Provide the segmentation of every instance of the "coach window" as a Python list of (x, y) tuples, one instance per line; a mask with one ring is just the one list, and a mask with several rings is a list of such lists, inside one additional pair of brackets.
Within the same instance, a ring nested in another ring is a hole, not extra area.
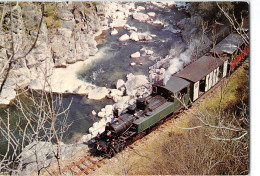
[(223, 64), (219, 66), (219, 70), (218, 79), (221, 79), (223, 76)]
[(206, 77), (205, 77), (201, 79), (199, 83), (199, 91), (201, 92), (205, 92), (206, 81)]

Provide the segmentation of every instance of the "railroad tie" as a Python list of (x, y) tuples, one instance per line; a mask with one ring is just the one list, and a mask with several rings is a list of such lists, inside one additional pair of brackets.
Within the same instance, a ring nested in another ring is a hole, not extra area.
[(77, 173), (77, 175), (84, 175), (84, 174), (88, 175), (89, 174), (88, 169), (89, 171), (89, 168), (85, 168), (85, 169)]
[(90, 172), (84, 171), (84, 172), (87, 176), (89, 173)]
[(75, 165), (82, 171), (85, 169), (80, 166), (80, 165)]
[(98, 162), (93, 160), (91, 160), (93, 159), (88, 159), (91, 163), (96, 164)]
[(86, 164), (84, 160), (82, 163), (82, 164), (87, 167), (88, 166), (87, 162)]
[(73, 171), (71, 167), (69, 170), (72, 174), (72, 175), (76, 175), (76, 172), (74, 170)]

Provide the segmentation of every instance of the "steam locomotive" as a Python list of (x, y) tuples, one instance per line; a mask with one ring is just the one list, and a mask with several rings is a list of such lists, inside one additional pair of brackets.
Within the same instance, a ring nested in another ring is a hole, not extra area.
[(219, 43), (208, 53), (189, 65), (179, 72), (173, 75), (165, 85), (161, 83), (152, 85), (152, 94), (145, 98), (141, 98), (137, 99), (136, 104), (128, 107), (119, 115), (117, 111), (114, 112), (114, 117), (111, 123), (107, 123), (104, 132), (98, 135), (95, 139), (94, 148), (96, 153), (109, 158), (124, 149), (125, 146), (143, 136), (155, 125), (162, 122), (174, 113), (180, 110), (183, 106), (196, 101), (199, 97), (210, 89), (221, 79), (231, 73), (242, 60), (249, 52), (249, 48), (245, 44), (242, 37), (236, 33), (232, 33)]

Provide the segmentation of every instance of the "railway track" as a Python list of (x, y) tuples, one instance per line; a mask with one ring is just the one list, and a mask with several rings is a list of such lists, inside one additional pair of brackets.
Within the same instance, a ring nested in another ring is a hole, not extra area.
[(91, 172), (96, 170), (96, 168), (100, 168), (102, 164), (103, 163), (107, 160), (105, 159), (100, 157), (96, 157), (92, 156), (89, 154), (86, 155), (80, 158), (76, 161), (71, 162), (70, 164), (66, 166), (61, 169), (61, 174), (59, 172), (59, 170), (57, 170), (51, 173), (50, 175), (88, 175)]

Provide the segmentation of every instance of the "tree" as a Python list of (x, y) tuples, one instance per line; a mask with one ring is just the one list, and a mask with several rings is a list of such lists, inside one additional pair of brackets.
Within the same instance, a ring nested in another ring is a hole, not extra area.
[[(69, 126), (66, 122), (70, 105), (68, 107), (64, 108), (62, 104), (62, 95), (54, 95), (51, 91), (47, 93), (44, 89), (38, 92), (33, 92), (24, 94), (22, 99), (19, 95), (14, 103), (19, 112), (21, 117), (20, 117), (15, 126), (11, 127), (10, 118), (11, 110), (7, 107), (7, 120), (3, 117), (0, 116), (0, 131), (7, 141), (7, 147), (5, 155), (1, 156), (0, 169), (2, 171), (7, 171), (12, 174), (22, 172), (25, 162), (31, 159), (29, 158), (34, 158), (33, 163), (34, 161), (39, 174), (42, 169), (45, 169), (52, 162), (49, 162), (47, 166), (45, 163), (46, 158), (43, 158), (40, 151), (49, 147), (51, 151), (47, 152), (52, 156), (47, 156), (47, 158), (55, 157), (59, 166), (60, 152), (60, 144), (63, 138), (64, 133)], [(27, 146), (32, 147), (29, 150)], [(54, 143), (57, 145), (50, 145)], [(35, 151), (32, 149), (35, 148)], [(60, 167), (59, 169), (61, 174)]]
[[(31, 160), (36, 168), (38, 174), (52, 162), (45, 164), (46, 158), (55, 158), (59, 165), (60, 155), (60, 144), (63, 138), (63, 134), (69, 126), (66, 122), (70, 105), (68, 107), (64, 108), (62, 104), (62, 97), (60, 94), (56, 95), (53, 94), (48, 81), (47, 76), (48, 69), (46, 66), (45, 70), (42, 70), (44, 77), (44, 84), (42, 90), (28, 92), (28, 89), (23, 89), (19, 91), (21, 96), (17, 96), (14, 102), (14, 106), (19, 110), (18, 119), (13, 119), (14, 112), (12, 107), (8, 106), (6, 109), (6, 115), (0, 115), (0, 134), (6, 141), (6, 150), (4, 154), (0, 155), (0, 172), (7, 172), (11, 174), (19, 174), (25, 167), (25, 161)], [(12, 72), (16, 65), (16, 63), (19, 62), (29, 54), (36, 46), (39, 37), (41, 26), (42, 26), (45, 8), (44, 3), (38, 3), (41, 10), (41, 17), (36, 30), (36, 36), (34, 37), (22, 39), (22, 43), (17, 41), (19, 37), (18, 18), (20, 18), (18, 2), (17, 3), (5, 2), (2, 5), (1, 21), (0, 26), (0, 32), (5, 34), (5, 37), (10, 39), (5, 48), (7, 59), (3, 66), (0, 69), (1, 80), (0, 85), (0, 96)], [(40, 157), (40, 149), (46, 149), (46, 147), (50, 147), (49, 155), (45, 158)], [(49, 91), (45, 91), (47, 86), (49, 87)], [(59, 168), (60, 174), (61, 174), (60, 166)]]

